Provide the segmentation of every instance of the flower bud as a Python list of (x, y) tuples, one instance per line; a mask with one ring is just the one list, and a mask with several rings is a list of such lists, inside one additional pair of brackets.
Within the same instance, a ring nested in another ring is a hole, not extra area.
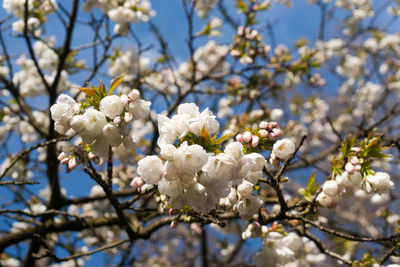
[(272, 133), (274, 133), (276, 137), (281, 137), (283, 134), (282, 130), (278, 128), (274, 128), (272, 131)]
[(96, 156), (95, 155), (93, 152), (89, 152), (88, 155), (89, 160), (94, 160)]
[(269, 132), (267, 130), (261, 129), (263, 130), (259, 130), (259, 135), (260, 133), (261, 137), (266, 138), (269, 136)]
[(339, 192), (339, 188), (338, 183), (334, 180), (328, 180), (323, 184), (323, 188), (322, 189), (325, 194), (331, 196), (331, 197), (335, 197), (337, 196)]
[(122, 94), (120, 97), (121, 100), (124, 106), (128, 106), (129, 102), (129, 99), (127, 95), (126, 94)]
[(269, 122), (264, 121), (260, 122), (259, 127), (259, 128), (266, 129), (267, 129), (269, 124), (267, 123)]
[(354, 157), (351, 157), (350, 162), (354, 165), (360, 164), (359, 163), (359, 161), (357, 157), (356, 156), (352, 156)]
[(325, 207), (329, 207), (333, 205), (334, 203), (333, 199), (329, 196), (327, 195), (323, 192), (322, 192), (317, 196), (316, 200), (319, 204)]
[(68, 168), (71, 170), (75, 169), (77, 165), (75, 157), (73, 157), (69, 159), (68, 164)]
[(67, 156), (67, 155), (65, 152), (61, 152), (58, 157), (57, 159), (60, 161), (66, 158)]
[(140, 95), (140, 93), (137, 89), (133, 89), (128, 95), (129, 99), (132, 101), (134, 101), (138, 99)]
[(269, 127), (271, 130), (275, 128), (279, 127), (279, 124), (276, 122), (269, 122)]
[(133, 118), (133, 115), (131, 113), (127, 112), (125, 112), (124, 117), (124, 121), (127, 123), (131, 122)]
[(345, 170), (350, 174), (353, 174), (355, 171), (355, 167), (351, 162), (347, 162), (345, 166)]
[(170, 208), (168, 212), (169, 215), (172, 216), (173, 216), (179, 213), (179, 210), (177, 209)]
[(68, 157), (63, 159), (59, 162), (62, 164), (68, 164), (69, 160), (69, 158)]
[(121, 122), (122, 121), (121, 116), (118, 116), (113, 119), (114, 124), (119, 125)]
[(134, 187), (138, 188), (142, 187), (145, 183), (142, 177), (137, 177), (133, 178), (133, 179), (130, 185)]
[(248, 143), (250, 142), (252, 138), (252, 134), (248, 131), (247, 131), (243, 134), (243, 138), (244, 142)]
[(259, 142), (259, 137), (255, 135), (253, 135), (252, 138), (251, 146), (253, 147), (257, 147), (257, 146)]
[(177, 224), (178, 226), (178, 221), (174, 220), (175, 221), (172, 221), (170, 225), (170, 229), (172, 229), (176, 228)]
[(236, 137), (236, 141), (241, 143), (244, 142), (243, 138), (243, 134), (238, 134)]

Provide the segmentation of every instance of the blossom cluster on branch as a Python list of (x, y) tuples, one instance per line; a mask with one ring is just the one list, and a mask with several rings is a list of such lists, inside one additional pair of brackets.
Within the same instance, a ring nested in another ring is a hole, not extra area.
[(400, 5), (398, 0), (192, 0), (170, 1), (130, 0), (3, 0), (0, 25), (0, 266), (89, 266), (101, 263), (105, 266), (314, 266), (399, 266), (400, 216), (399, 204), (400, 142), (399, 120), (400, 110), (400, 38), (399, 27)]

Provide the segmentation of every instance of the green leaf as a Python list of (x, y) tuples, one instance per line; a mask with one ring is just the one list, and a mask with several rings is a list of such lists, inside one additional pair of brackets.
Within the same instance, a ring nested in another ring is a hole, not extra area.
[(87, 95), (94, 97), (96, 97), (96, 93), (94, 89), (93, 88), (83, 87), (74, 87)]
[(126, 71), (125, 73), (113, 80), (113, 82), (112, 82), (110, 87), (108, 91), (108, 94), (111, 95), (116, 88), (122, 81), (127, 73)]
[(230, 133), (226, 134), (219, 138), (215, 141), (215, 144), (220, 144), (230, 138), (234, 136), (234, 134), (235, 136), (237, 132), (233, 133)]
[(307, 187), (307, 191), (312, 195), (318, 190), (319, 186), (318, 184), (315, 184), (315, 178), (316, 170), (314, 170), (309, 179)]
[(351, 138), (351, 135), (347, 135), (345, 140), (342, 146), (341, 150), (342, 154), (342, 158), (348, 157), (348, 156), (351, 151), (351, 149), (355, 143), (356, 139), (356, 137)]

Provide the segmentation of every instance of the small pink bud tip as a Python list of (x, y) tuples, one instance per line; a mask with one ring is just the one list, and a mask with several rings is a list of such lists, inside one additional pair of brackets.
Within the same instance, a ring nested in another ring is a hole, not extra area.
[(283, 134), (282, 130), (278, 128), (274, 128), (272, 131), (275, 135), (277, 137), (281, 137)]
[(116, 125), (119, 125), (120, 124), (122, 120), (120, 116), (116, 116), (113, 121)]
[(252, 137), (251, 146), (253, 147), (257, 147), (257, 146), (259, 142), (259, 137), (254, 135)]
[(264, 121), (261, 121), (259, 125), (259, 128), (263, 129), (267, 129), (268, 127), (268, 122)]
[(275, 128), (279, 127), (279, 124), (276, 122), (270, 122), (269, 125), (271, 130)]
[(93, 152), (89, 152), (88, 155), (89, 160), (94, 160), (96, 156), (95, 155)]
[(243, 138), (243, 134), (238, 134), (236, 137), (236, 141), (242, 143), (244, 142)]
[(171, 208), (170, 208), (168, 213), (170, 216), (174, 216), (174, 215), (178, 214), (179, 210)]
[(172, 221), (170, 225), (170, 229), (172, 229), (176, 228), (176, 227), (178, 224), (178, 222), (176, 221)]
[(350, 162), (354, 165), (360, 164), (359, 163), (359, 161), (357, 157), (353, 156), (352, 158), (351, 156)]
[(66, 164), (65, 165), (69, 163), (69, 158), (68, 157), (63, 159), (59, 162), (62, 164)]
[(64, 152), (61, 152), (57, 158), (59, 161), (60, 161), (66, 158), (67, 156), (68, 155)]
[(127, 112), (124, 114), (124, 121), (127, 123), (129, 123), (131, 120), (132, 122), (133, 116), (131, 113)]
[(73, 157), (69, 159), (68, 164), (68, 168), (71, 170), (75, 169), (77, 165), (75, 157)]
[(351, 162), (347, 162), (345, 166), (345, 170), (350, 174), (353, 174), (355, 171), (355, 167)]
[(244, 142), (248, 143), (250, 142), (252, 138), (252, 134), (248, 131), (247, 131), (243, 134), (243, 138)]
[(144, 180), (140, 177), (136, 177), (132, 180), (131, 185), (134, 187), (140, 188), (141, 187), (144, 185)]
[(122, 94), (120, 97), (121, 100), (124, 106), (127, 106), (129, 103), (129, 99), (127, 95), (126, 94)]
[(134, 101), (138, 99), (140, 95), (140, 93), (137, 89), (133, 89), (128, 95), (129, 99), (132, 101)]
[(261, 137), (266, 138), (269, 136), (269, 132), (267, 130), (261, 129), (263, 130), (259, 130), (259, 135), (260, 133)]

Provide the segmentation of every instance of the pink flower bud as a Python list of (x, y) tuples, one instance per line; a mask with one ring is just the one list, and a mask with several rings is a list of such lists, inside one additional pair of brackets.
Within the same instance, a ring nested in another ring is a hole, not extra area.
[(69, 160), (69, 158), (68, 157), (63, 159), (59, 162), (62, 164), (68, 164)]
[(69, 159), (68, 164), (68, 169), (72, 170), (76, 168), (77, 165), (75, 157), (73, 157)]
[(272, 131), (275, 135), (277, 137), (281, 137), (283, 134), (282, 130), (278, 128), (274, 128), (273, 130), (272, 128)]
[(168, 214), (171, 216), (173, 216), (179, 213), (179, 210), (171, 208), (170, 207)]
[(239, 26), (237, 29), (237, 33), (238, 35), (242, 35), (244, 32), (244, 27), (243, 26)]
[(121, 122), (122, 121), (121, 116), (116, 116), (113, 120), (114, 124), (119, 125)]
[(236, 137), (236, 141), (242, 143), (244, 142), (243, 138), (243, 134), (238, 134)]
[(131, 120), (132, 122), (133, 116), (130, 112), (126, 112), (124, 115), (124, 121), (127, 123), (129, 123)]
[(174, 221), (176, 220), (172, 221), (170, 225), (170, 229), (172, 229), (176, 228), (177, 224), (178, 226), (178, 221)]
[(356, 156), (352, 156), (354, 157), (351, 157), (350, 162), (354, 165), (360, 164), (359, 163), (359, 161), (357, 157)]
[(257, 147), (257, 146), (259, 142), (259, 137), (255, 135), (252, 136), (251, 145), (253, 147)]
[(270, 133), (266, 130), (263, 129), (259, 131), (259, 134), (262, 136), (260, 137), (267, 138), (269, 134)]
[(266, 129), (268, 128), (268, 122), (264, 121), (261, 121), (259, 125), (259, 128)]
[(57, 158), (59, 161), (60, 161), (66, 158), (67, 156), (68, 155), (64, 152), (61, 152)]
[(120, 97), (121, 100), (124, 106), (127, 106), (129, 103), (129, 99), (127, 95), (126, 94), (122, 94)]
[(279, 124), (276, 122), (270, 122), (269, 125), (271, 130), (275, 128), (279, 127)]
[(95, 155), (93, 152), (89, 152), (88, 155), (89, 160), (94, 160), (96, 156)]
[(269, 136), (271, 139), (277, 137), (275, 133), (274, 132), (270, 132), (269, 135)]
[(250, 142), (252, 138), (252, 134), (248, 131), (247, 131), (243, 134), (243, 138), (244, 142), (248, 143)]
[(131, 184), (133, 187), (137, 187), (138, 188), (143, 186), (144, 185), (144, 181), (143, 178), (139, 177), (135, 177), (132, 181)]
[(351, 162), (347, 162), (345, 166), (345, 170), (350, 174), (353, 174), (355, 171), (355, 167)]
[(140, 93), (137, 89), (133, 89), (128, 95), (129, 99), (132, 101), (134, 101), (138, 99), (140, 95)]

